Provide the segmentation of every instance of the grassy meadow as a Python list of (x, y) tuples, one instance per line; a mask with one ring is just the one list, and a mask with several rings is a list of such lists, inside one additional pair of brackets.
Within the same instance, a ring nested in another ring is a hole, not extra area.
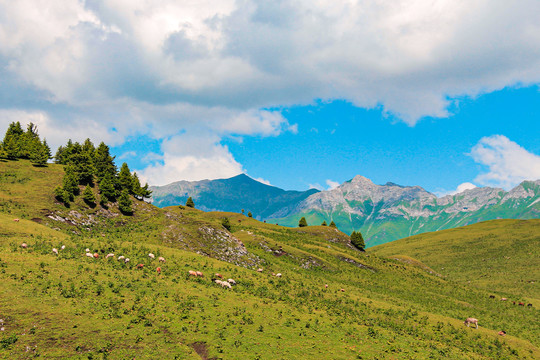
[[(108, 359), (301, 359), (534, 359), (540, 357), (540, 330), (538, 326), (538, 306), (522, 307), (491, 299), (492, 289), (452, 277), (420, 256), (410, 255), (409, 261), (394, 260), (373, 252), (360, 252), (351, 247), (347, 234), (328, 227), (287, 228), (255, 220), (236, 213), (202, 212), (195, 209), (175, 207), (160, 209), (135, 199), (134, 216), (122, 216), (114, 206), (90, 208), (78, 198), (69, 208), (55, 201), (52, 191), (62, 178), (62, 167), (57, 165), (37, 168), (22, 160), (0, 163), (0, 315), (3, 329), (0, 333), (0, 358), (19, 359), (41, 358)], [(221, 287), (213, 281), (215, 272), (238, 282), (230, 289)], [(463, 319), (473, 316), (479, 319), (479, 330), (463, 326)], [(228, 232), (221, 224), (224, 217), (228, 217), (232, 228)], [(85, 256), (85, 248), (100, 255), (97, 259)], [(204, 277), (189, 276), (188, 270), (202, 271)], [(120, 254), (131, 259), (127, 264), (116, 259)], [(526, 285), (520, 282), (513, 291), (525, 291)], [(107, 253), (115, 253), (115, 258), (106, 259)], [(497, 334), (501, 329), (508, 333), (503, 337)], [(163, 263), (157, 261), (159, 255), (167, 260)], [(51, 251), (60, 248), (57, 256)]]

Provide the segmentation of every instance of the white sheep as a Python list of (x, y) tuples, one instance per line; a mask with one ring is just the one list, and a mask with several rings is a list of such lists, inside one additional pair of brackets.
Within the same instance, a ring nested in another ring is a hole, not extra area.
[(53, 248), (52, 251), (54, 254), (58, 255), (58, 250), (55, 248)]
[(125, 258), (124, 262), (127, 263), (131, 260), (129, 258)]
[(90, 249), (86, 248), (85, 251), (87, 253), (91, 252), (90, 251)]
[(228, 282), (232, 285), (236, 285), (236, 281), (232, 279), (227, 279), (227, 283)]
[(278, 273), (274, 276), (279, 277), (283, 276), (282, 275), (281, 273)]
[(25, 243), (22, 243), (21, 246), (21, 247), (25, 249), (29, 246)]
[(160, 256), (158, 259), (159, 262), (161, 262), (165, 263), (165, 258)]
[(107, 259), (108, 258), (112, 258), (110, 257), (114, 258), (114, 254), (112, 253), (108, 253), (110, 254), (107, 254), (105, 258)]
[(125, 258), (125, 256), (121, 255), (123, 256), (120, 256), (116, 259), (118, 260), (121, 261), (119, 260), (124, 260)]
[(67, 247), (64, 245), (63, 245), (61, 246), (61, 250), (63, 250)]
[(88, 252), (85, 254), (87, 257), (94, 258), (94, 255), (92, 253)]
[(155, 255), (153, 253), (149, 253), (148, 255), (151, 259), (155, 259)]
[(222, 281), (221, 284), (222, 287), (232, 288), (231, 284), (230, 283), (226, 281)]

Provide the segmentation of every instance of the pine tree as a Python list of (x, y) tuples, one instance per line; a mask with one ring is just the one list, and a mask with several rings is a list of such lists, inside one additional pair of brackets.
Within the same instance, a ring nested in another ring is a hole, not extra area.
[(185, 205), (186, 207), (195, 208), (195, 205), (193, 200), (190, 196), (187, 200)]
[(117, 169), (114, 163), (114, 157), (111, 157), (109, 147), (102, 141), (97, 148), (95, 152), (95, 174), (99, 182), (108, 176), (112, 179), (116, 178), (117, 173)]
[(78, 181), (77, 177), (71, 165), (67, 165), (65, 169), (65, 174), (63, 178), (63, 188), (69, 195), (69, 200), (73, 202), (74, 196), (79, 194)]
[(118, 199), (118, 205), (119, 209), (123, 214), (128, 215), (132, 214), (133, 213), (132, 206), (132, 202), (131, 200), (127, 189), (123, 189), (121, 194), (119, 198)]
[(254, 217), (253, 216), (251, 212), (248, 212), (248, 217), (250, 218)]
[(302, 217), (299, 222), (298, 227), (304, 227), (308, 226), (308, 224), (305, 218), (306, 217)]
[(229, 231), (231, 230), (231, 226), (229, 218), (225, 217), (222, 220), (222, 225), (225, 229)]
[(90, 186), (91, 185), (87, 185), (83, 193), (83, 199), (87, 204), (91, 205), (95, 205), (96, 201), (96, 198), (92, 189)]
[(52, 159), (52, 155), (51, 150), (46, 140), (47, 139), (44, 139), (42, 145), (44, 148), (47, 155), (47, 160)]
[(93, 159), (89, 153), (80, 151), (74, 153), (69, 157), (68, 164), (72, 165), (73, 167), (79, 183), (83, 185), (89, 184), (93, 184), (93, 176), (94, 172)]
[(124, 162), (121, 167), (121, 169), (118, 175), (118, 184), (121, 190), (127, 190), (128, 192), (129, 193), (133, 193), (133, 180), (132, 175), (128, 166), (127, 163)]
[(150, 198), (153, 191), (149, 190), (149, 186), (148, 183), (144, 183), (146, 184), (140, 189), (141, 193), (141, 196), (143, 200), (146, 198)]
[(5, 136), (3, 140), (3, 148), (5, 152), (8, 159), (14, 159), (19, 158), (22, 152), (22, 143), (24, 132), (21, 126), (20, 122), (12, 122), (8, 127)]
[(30, 122), (27, 126), (27, 130), (19, 139), (20, 146), (19, 157), (26, 159), (31, 159), (36, 152), (40, 152), (42, 145), (38, 135), (37, 126)]
[(137, 199), (142, 200), (142, 194), (143, 190), (141, 186), (140, 181), (136, 172), (134, 172), (132, 178), (132, 187), (131, 191), (132, 193)]
[(329, 227), (336, 228), (337, 228), (336, 223), (335, 225), (334, 221), (330, 221), (332, 222), (330, 223)]
[(320, 225), (323, 226), (327, 226), (327, 225), (326, 221), (322, 221), (324, 222)]
[(358, 249), (362, 251), (365, 251), (365, 243), (362, 234), (359, 232), (353, 231), (350, 237), (352, 245), (354, 246)]
[(30, 155), (30, 161), (37, 166), (45, 166), (49, 158), (49, 154), (46, 147), (43, 144), (39, 143), (32, 151)]
[(110, 176), (106, 176), (106, 177), (102, 179), (99, 185), (99, 189), (101, 194), (101, 202), (102, 204), (106, 204), (108, 202), (114, 202), (116, 199), (116, 191)]

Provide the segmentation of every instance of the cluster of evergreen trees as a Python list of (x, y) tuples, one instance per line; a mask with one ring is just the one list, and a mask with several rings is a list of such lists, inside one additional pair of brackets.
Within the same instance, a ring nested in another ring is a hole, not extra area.
[(365, 243), (362, 234), (358, 231), (353, 231), (350, 236), (351, 242), (353, 246), (362, 251), (365, 251)]
[(97, 202), (92, 188), (96, 182), (99, 187), (101, 205), (118, 201), (119, 210), (126, 214), (132, 213), (130, 194), (140, 200), (150, 197), (151, 192), (148, 188), (148, 184), (142, 186), (136, 173), (132, 174), (126, 162), (122, 164), (120, 171), (118, 171), (108, 146), (102, 142), (96, 149), (90, 139), (86, 139), (82, 145), (77, 142), (73, 143), (70, 139), (65, 146), (60, 146), (54, 157), (56, 163), (65, 165), (65, 173), (62, 186), (55, 189), (55, 194), (57, 198), (67, 204), (74, 200), (75, 196), (79, 195), (79, 185), (86, 185), (82, 198), (90, 205)]
[(27, 159), (31, 160), (33, 164), (40, 166), (45, 166), (48, 160), (52, 158), (51, 151), (45, 139), (42, 141), (39, 136), (37, 129), (37, 126), (32, 123), (29, 123), (25, 132), (19, 122), (12, 122), (9, 126), (3, 140), (0, 144), (0, 158), (13, 160), (18, 159)]

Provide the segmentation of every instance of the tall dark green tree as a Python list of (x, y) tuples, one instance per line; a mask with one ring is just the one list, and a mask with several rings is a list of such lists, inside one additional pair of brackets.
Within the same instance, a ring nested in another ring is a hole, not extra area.
[(253, 216), (251, 212), (248, 212), (248, 217), (250, 218), (254, 217)]
[(77, 177), (73, 168), (73, 166), (69, 165), (65, 167), (65, 174), (63, 178), (63, 189), (69, 196), (69, 200), (73, 202), (74, 196), (79, 195), (78, 181)]
[(118, 184), (121, 190), (125, 190), (124, 189), (128, 191), (128, 193), (133, 193), (133, 178), (129, 168), (126, 162), (124, 162), (121, 167), (120, 171), (118, 175)]
[(5, 134), (2, 145), (5, 155), (8, 159), (15, 159), (19, 158), (22, 152), (23, 146), (22, 147), (24, 131), (21, 126), (20, 122), (12, 122), (8, 127)]
[(193, 199), (190, 197), (189, 197), (186, 202), (185, 206), (187, 207), (194, 208), (195, 206)]
[(83, 185), (89, 184), (93, 184), (93, 180), (94, 168), (93, 164), (94, 162), (91, 154), (87, 152), (80, 151), (73, 153), (69, 158), (67, 163), (73, 167), (79, 183)]
[(337, 228), (337, 227), (334, 221), (331, 221), (330, 225), (329, 226), (329, 227), (336, 228)]
[(308, 226), (307, 219), (306, 221), (305, 217), (302, 217), (299, 222), (298, 227), (304, 227)]
[(222, 219), (222, 225), (225, 229), (229, 231), (231, 230), (231, 226), (229, 218), (225, 217), (223, 218)]
[(127, 189), (123, 189), (121, 194), (119, 198), (118, 199), (118, 205), (119, 209), (123, 214), (128, 215), (129, 215), (133, 213), (132, 206), (132, 202)]
[(83, 193), (83, 200), (88, 204), (92, 206), (95, 206), (96, 202), (96, 198), (94, 193), (90, 185), (87, 185)]
[(114, 163), (114, 157), (111, 157), (109, 147), (102, 141), (97, 148), (95, 152), (95, 174), (99, 182), (108, 175), (112, 179), (116, 178), (117, 173), (117, 169)]
[(109, 202), (114, 202), (116, 199), (117, 194), (112, 180), (110, 176), (107, 176), (103, 178), (99, 184), (99, 188), (101, 196), (101, 202), (102, 204), (106, 204)]
[(327, 225), (326, 221), (323, 221), (321, 225), (322, 226), (327, 226)]
[(361, 251), (365, 251), (365, 243), (362, 234), (359, 232), (353, 231), (350, 237), (351, 241), (351, 244)]
[(36, 152), (40, 152), (42, 144), (40, 140), (36, 125), (32, 123), (28, 123), (26, 132), (20, 137), (19, 143), (20, 141), (20, 146), (19, 157), (26, 159), (31, 159), (33, 154)]
[(30, 159), (32, 163), (38, 166), (45, 166), (47, 162), (50, 158), (50, 150), (45, 140), (43, 143), (38, 142), (30, 154)]

